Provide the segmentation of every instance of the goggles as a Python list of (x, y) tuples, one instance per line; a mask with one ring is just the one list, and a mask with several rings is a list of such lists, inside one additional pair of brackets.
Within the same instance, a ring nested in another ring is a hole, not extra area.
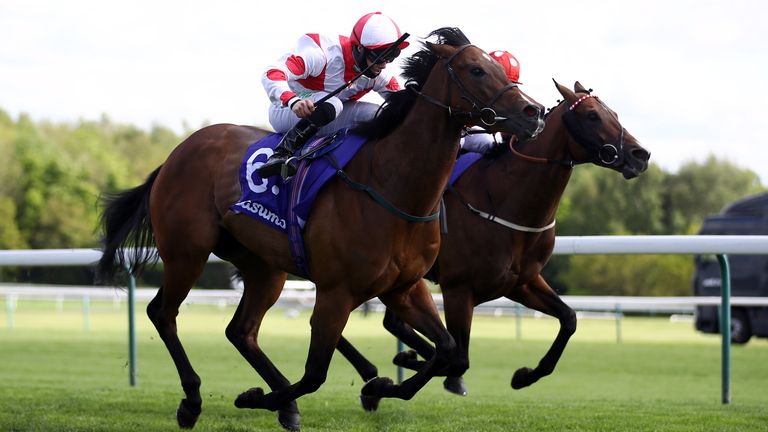
[(373, 63), (377, 64), (392, 63), (400, 54), (400, 49), (395, 48), (393, 49), (383, 57), (379, 58), (379, 56), (385, 52), (388, 49), (386, 48), (373, 49), (366, 49), (367, 53), (366, 55), (369, 60)]

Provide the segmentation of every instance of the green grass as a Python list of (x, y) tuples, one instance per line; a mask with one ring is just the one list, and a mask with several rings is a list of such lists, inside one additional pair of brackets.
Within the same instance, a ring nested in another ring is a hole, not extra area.
[[(412, 401), (384, 400), (376, 413), (363, 413), (357, 400), (362, 383), (340, 355), (335, 355), (327, 381), (318, 392), (299, 399), (303, 431), (703, 431), (768, 431), (768, 343), (762, 338), (732, 349), (732, 403), (724, 407), (720, 402), (720, 337), (696, 333), (691, 323), (673, 323), (665, 318), (625, 318), (622, 323), (622, 344), (616, 344), (616, 328), (613, 320), (583, 319), (554, 374), (524, 390), (512, 390), (509, 383), (515, 368), (535, 365), (548, 348), (558, 327), (553, 319), (523, 318), (520, 341), (516, 339), (516, 321), (512, 318), (475, 317), (470, 368), (465, 377), (470, 393), (465, 399), (444, 392), (441, 379), (432, 380)], [(183, 395), (170, 357), (140, 307), (137, 318), (138, 354), (138, 387), (128, 387), (126, 313), (108, 304), (92, 304), (89, 331), (84, 330), (81, 304), (72, 302), (58, 312), (52, 302), (20, 302), (14, 314), (14, 329), (8, 329), (5, 307), (0, 314), (0, 431), (176, 431), (175, 410)], [(279, 430), (272, 412), (235, 409), (232, 401), (243, 389), (264, 384), (222, 335), (234, 309), (199, 305), (181, 309), (178, 332), (202, 381), (203, 411), (195, 431), (246, 431)], [(295, 381), (302, 375), (308, 344), (308, 314), (290, 320), (279, 309), (270, 312), (261, 332), (261, 345), (290, 380)], [(390, 364), (396, 343), (381, 327), (381, 315), (362, 316), (356, 312), (350, 320), (345, 335), (378, 365), (381, 375), (395, 377), (396, 369)]]

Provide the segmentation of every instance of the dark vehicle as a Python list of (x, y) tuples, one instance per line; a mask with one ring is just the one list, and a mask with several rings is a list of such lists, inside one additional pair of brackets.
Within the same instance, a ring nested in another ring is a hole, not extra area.
[[(699, 233), (703, 235), (768, 235), (768, 193), (763, 193), (739, 200), (729, 205), (720, 213), (706, 218)], [(728, 255), (731, 278), (731, 296), (736, 297), (768, 297), (768, 255)], [(732, 342), (737, 343), (745, 343), (754, 335), (760, 337), (768, 337), (768, 307), (756, 306), (733, 306), (732, 311)], [(694, 296), (719, 296), (721, 288), (720, 266), (715, 256), (696, 256), (693, 283)], [(696, 310), (695, 326), (697, 330), (707, 333), (719, 333), (719, 323), (718, 308), (714, 306), (698, 306)]]

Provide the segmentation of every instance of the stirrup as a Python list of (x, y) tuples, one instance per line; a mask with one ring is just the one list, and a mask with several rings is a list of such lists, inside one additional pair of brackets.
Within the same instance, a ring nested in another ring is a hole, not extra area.
[(273, 176), (280, 175), (282, 167), (285, 162), (285, 158), (281, 160), (276, 158), (277, 160), (273, 160), (271, 164), (269, 160), (263, 165), (257, 169), (257, 172), (260, 177), (265, 179)]
[(284, 161), (281, 167), (280, 171), (280, 175), (284, 181), (296, 174), (297, 170), (297, 163), (298, 157), (294, 156)]

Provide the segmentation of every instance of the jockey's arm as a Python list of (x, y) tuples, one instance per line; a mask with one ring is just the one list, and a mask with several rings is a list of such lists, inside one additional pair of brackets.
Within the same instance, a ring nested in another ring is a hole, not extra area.
[[(285, 55), (277, 62), (267, 67), (266, 71), (262, 75), (261, 80), (269, 99), (274, 103), (289, 107), (295, 112), (294, 107), (301, 99), (291, 88), (290, 83), (299, 80), (321, 75), (327, 63), (325, 55), (320, 47), (308, 35), (303, 35), (299, 40), (295, 49)], [(311, 113), (313, 104), (306, 102), (296, 109), (303, 113), (307, 112)]]

